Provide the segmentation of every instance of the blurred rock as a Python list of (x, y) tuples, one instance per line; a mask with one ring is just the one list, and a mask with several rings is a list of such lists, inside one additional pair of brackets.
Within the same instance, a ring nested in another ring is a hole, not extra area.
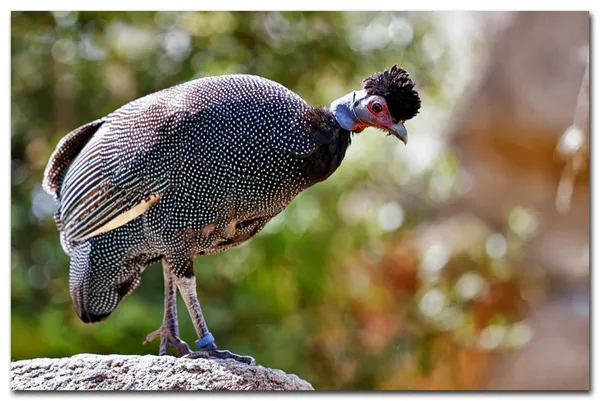
[(11, 362), (11, 390), (18, 390), (206, 390), (314, 390), (311, 384), (292, 374), (287, 374), (280, 370), (266, 368), (262, 366), (250, 366), (231, 360), (183, 359), (170, 356), (136, 355), (109, 355), (80, 354), (67, 358), (54, 359), (44, 358)]
[[(589, 168), (585, 165), (575, 176), (569, 213), (557, 210), (557, 192), (566, 161), (560, 157), (556, 149), (562, 135), (573, 124), (588, 58), (590, 34), (590, 16), (588, 12), (520, 12), (507, 14), (505, 29), (495, 36), (479, 81), (472, 87), (450, 130), (451, 145), (457, 153), (462, 167), (473, 188), (462, 200), (448, 208), (447, 213), (471, 212), (498, 232), (506, 229), (509, 216), (517, 207), (531, 212), (536, 222), (521, 265), (523, 269), (540, 268), (547, 274), (552, 290), (544, 304), (538, 305), (529, 313), (528, 320), (533, 328), (532, 342), (520, 352), (497, 354), (485, 389), (589, 389), (589, 239), (590, 235)], [(573, 312), (573, 298), (578, 300), (577, 313)]]
[(497, 229), (504, 228), (510, 212), (517, 205), (535, 210), (540, 224), (528, 250), (528, 262), (539, 264), (550, 274), (562, 280), (587, 280), (589, 263), (589, 172), (587, 168), (578, 175), (574, 188), (570, 213), (564, 216), (557, 211), (555, 202), (558, 186), (565, 163), (556, 153), (556, 146), (562, 134), (573, 122), (578, 98), (589, 52), (589, 12), (523, 12), (509, 14), (512, 18), (504, 32), (500, 32), (492, 46), (487, 64), (478, 83), (469, 95), (451, 130), (452, 146), (458, 153), (461, 165), (466, 171), (473, 185), (472, 190), (459, 206), (459, 210), (469, 210)]
[[(535, 340), (520, 351), (502, 356), (488, 373), (489, 378), (484, 389), (491, 390), (590, 390), (590, 329), (588, 317), (589, 293), (577, 299), (570, 297), (566, 299), (561, 297), (537, 310), (527, 322), (531, 327)], [(557, 331), (557, 322), (562, 326)]]

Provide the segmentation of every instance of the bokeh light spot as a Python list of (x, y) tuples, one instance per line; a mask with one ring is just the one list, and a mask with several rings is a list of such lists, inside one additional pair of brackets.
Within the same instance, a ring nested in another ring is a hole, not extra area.
[(519, 322), (512, 325), (508, 332), (507, 337), (507, 341), (509, 346), (515, 348), (520, 348), (524, 346), (530, 342), (533, 336), (531, 328), (525, 322)]
[(502, 234), (498, 233), (494, 233), (489, 236), (486, 241), (485, 247), (487, 255), (492, 259), (500, 259), (506, 255), (507, 249), (507, 243), (505, 238)]
[(77, 54), (77, 49), (75, 43), (72, 39), (68, 38), (64, 38), (56, 41), (52, 48), (52, 55), (55, 61), (59, 63), (68, 64), (74, 62)]
[(446, 297), (443, 291), (435, 288), (431, 289), (424, 294), (419, 303), (419, 309), (424, 316), (430, 317), (434, 317), (440, 313), (443, 309), (445, 305), (446, 301)]
[(500, 346), (505, 336), (507, 331), (505, 327), (500, 325), (489, 325), (483, 329), (479, 335), (478, 342), (479, 347), (485, 349), (491, 350), (496, 348)]
[(377, 220), (379, 225), (383, 230), (388, 232), (393, 231), (400, 227), (404, 220), (404, 211), (402, 207), (399, 203), (395, 202), (390, 202), (385, 204), (379, 208), (377, 216)]
[(538, 226), (538, 222), (536, 217), (533, 211), (519, 206), (512, 209), (509, 215), (508, 221), (510, 229), (523, 239), (529, 239), (535, 235), (537, 231)]
[(447, 248), (444, 244), (440, 243), (436, 243), (429, 247), (424, 253), (421, 265), (425, 272), (433, 275), (437, 275), (441, 269), (445, 266), (449, 259), (449, 253)]
[(486, 285), (486, 281), (479, 274), (471, 272), (467, 272), (460, 277), (455, 284), (454, 289), (455, 293), (462, 299), (469, 300), (474, 298), (481, 294), (484, 290)]

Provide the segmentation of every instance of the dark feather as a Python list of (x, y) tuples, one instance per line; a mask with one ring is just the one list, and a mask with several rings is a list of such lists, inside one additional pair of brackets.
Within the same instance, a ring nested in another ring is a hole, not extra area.
[(420, 99), (414, 83), (409, 77), (408, 73), (403, 69), (394, 64), (390, 71), (386, 70), (379, 72), (363, 81), (363, 87), (367, 92), (368, 95), (376, 95), (384, 97), (386, 101), (392, 117), (395, 123), (408, 120), (417, 115), (421, 105)]
[(340, 165), (351, 142), (350, 132), (341, 128), (330, 110), (326, 108), (313, 108), (309, 111), (308, 118), (310, 126), (310, 132), (313, 139), (317, 144), (316, 148), (308, 155), (304, 156), (304, 163), (302, 167), (303, 172), (307, 175), (312, 183), (323, 181), (331, 175)]

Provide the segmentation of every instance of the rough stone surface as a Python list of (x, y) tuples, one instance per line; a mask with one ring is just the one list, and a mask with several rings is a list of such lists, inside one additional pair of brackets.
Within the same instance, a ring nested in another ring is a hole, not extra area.
[(107, 355), (79, 354), (71, 357), (58, 359), (43, 358), (11, 362), (11, 390), (139, 390), (145, 391), (158, 390), (314, 390), (311, 384), (292, 374), (287, 374), (281, 370), (266, 368), (262, 366), (250, 366), (231, 360), (183, 359), (170, 356), (138, 355)]

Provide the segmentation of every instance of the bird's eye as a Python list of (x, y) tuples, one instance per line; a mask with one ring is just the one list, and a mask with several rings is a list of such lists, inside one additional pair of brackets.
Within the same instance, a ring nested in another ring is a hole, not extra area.
[(372, 104), (371, 108), (374, 113), (381, 113), (383, 110), (383, 108), (381, 104), (377, 102), (376, 102)]

